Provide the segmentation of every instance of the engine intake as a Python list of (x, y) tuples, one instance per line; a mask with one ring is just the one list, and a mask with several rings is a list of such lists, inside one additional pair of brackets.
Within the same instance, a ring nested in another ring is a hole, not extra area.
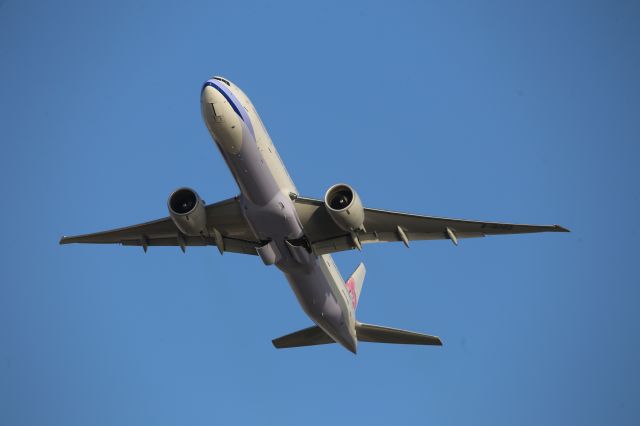
[(206, 230), (207, 220), (206, 216), (205, 203), (195, 191), (189, 188), (180, 188), (173, 192), (168, 199), (168, 207), (171, 218), (178, 229), (184, 234), (190, 236), (197, 236), (206, 234)]
[(355, 190), (347, 184), (336, 184), (328, 189), (325, 195), (325, 206), (329, 214), (338, 227), (347, 232), (352, 232), (364, 229), (364, 209), (361, 201)]

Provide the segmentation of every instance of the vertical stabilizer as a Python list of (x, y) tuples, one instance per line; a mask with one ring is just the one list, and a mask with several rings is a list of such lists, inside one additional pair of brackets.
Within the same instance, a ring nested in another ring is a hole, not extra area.
[(345, 285), (349, 293), (351, 300), (354, 311), (356, 309), (361, 292), (363, 284), (364, 279), (366, 274), (366, 269), (364, 263), (360, 263), (360, 264), (346, 282)]

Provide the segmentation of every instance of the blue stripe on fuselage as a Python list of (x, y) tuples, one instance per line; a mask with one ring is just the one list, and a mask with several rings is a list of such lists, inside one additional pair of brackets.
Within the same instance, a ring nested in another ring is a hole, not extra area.
[(216, 80), (207, 80), (203, 85), (201, 92), (208, 86), (212, 87), (222, 94), (229, 103), (233, 109), (238, 115), (246, 124), (251, 134), (255, 138), (253, 127), (250, 118), (244, 109), (235, 95), (230, 90), (225, 87), (220, 86)]

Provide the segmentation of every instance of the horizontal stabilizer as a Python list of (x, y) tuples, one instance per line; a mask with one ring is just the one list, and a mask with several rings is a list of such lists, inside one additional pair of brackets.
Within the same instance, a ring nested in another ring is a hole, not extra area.
[(273, 345), (278, 349), (326, 344), (335, 343), (333, 339), (326, 334), (319, 326), (313, 326), (308, 328), (301, 330), (295, 332), (272, 340)]
[[(415, 332), (363, 323), (356, 323), (357, 341), (368, 342), (398, 344), (429, 345), (441, 346), (442, 343), (439, 337)], [(318, 326), (313, 326), (272, 340), (273, 345), (278, 349), (287, 348), (319, 345), (326, 344), (335, 343), (333, 339), (329, 336)]]
[(369, 342), (399, 344), (430, 345), (442, 346), (442, 343), (439, 337), (398, 329), (362, 323), (357, 323), (356, 326), (357, 337), (358, 341)]

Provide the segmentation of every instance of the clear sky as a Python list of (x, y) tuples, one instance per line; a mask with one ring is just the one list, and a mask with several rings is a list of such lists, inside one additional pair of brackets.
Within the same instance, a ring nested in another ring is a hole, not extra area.
[[(38, 2), (0, 1), (0, 224), (0, 426), (95, 425), (332, 424), (535, 425), (640, 425), (640, 281), (638, 277), (640, 121), (640, 5), (635, 1), (515, 2), (137, 2)], [(346, 277), (362, 259), (369, 269), (358, 311), (359, 320), (441, 335), (443, 348), (362, 344), (356, 357), (338, 345), (277, 351), (269, 340), (310, 325), (280, 272), (254, 257), (217, 253), (217, 248), (151, 248), (146, 255), (139, 247), (58, 245), (59, 236), (109, 229), (166, 216), (166, 199), (173, 189), (185, 185), (195, 188), (210, 203), (239, 192), (200, 119), (199, 93), (202, 82), (215, 73), (232, 79), (252, 98), (302, 195), (320, 197), (333, 182), (350, 182), (370, 207), (461, 218), (564, 225), (574, 232), (464, 240), (458, 248), (446, 241), (379, 245), (334, 256)]]

